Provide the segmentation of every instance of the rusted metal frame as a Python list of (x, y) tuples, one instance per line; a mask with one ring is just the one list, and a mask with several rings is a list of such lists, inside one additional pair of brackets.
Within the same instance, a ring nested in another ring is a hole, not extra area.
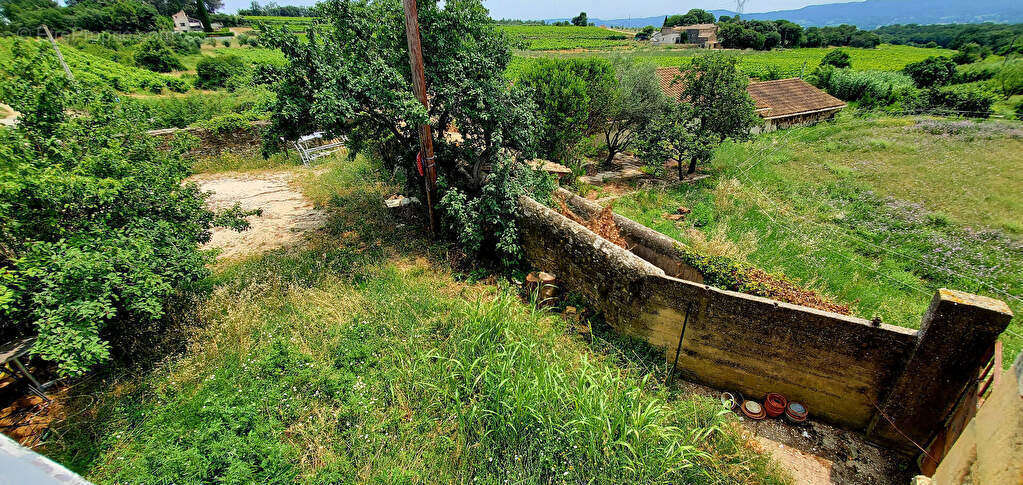
[(674, 375), (677, 368), (678, 361), (683, 344), (684, 337), (692, 308), (692, 302), (687, 304), (687, 305), (677, 347), (672, 367), (667, 377), (666, 382), (669, 383), (673, 381)]

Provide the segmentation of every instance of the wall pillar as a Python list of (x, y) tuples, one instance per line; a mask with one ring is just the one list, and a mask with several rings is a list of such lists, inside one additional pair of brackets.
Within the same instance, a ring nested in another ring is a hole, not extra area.
[(941, 288), (936, 294), (923, 319), (917, 342), (902, 372), (879, 408), (889, 418), (877, 413), (867, 434), (872, 438), (908, 451), (916, 451), (916, 447), (909, 439), (924, 448), (941, 427), (967, 385), (976, 379), (986, 353), (990, 351), (998, 337), (1006, 328), (1013, 316), (1008, 306), (999, 300)]

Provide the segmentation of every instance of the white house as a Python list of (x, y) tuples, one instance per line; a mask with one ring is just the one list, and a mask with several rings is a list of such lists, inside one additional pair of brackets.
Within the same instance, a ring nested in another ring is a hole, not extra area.
[(201, 21), (190, 17), (182, 10), (172, 16), (172, 19), (174, 23), (174, 32), (203, 31), (203, 27)]

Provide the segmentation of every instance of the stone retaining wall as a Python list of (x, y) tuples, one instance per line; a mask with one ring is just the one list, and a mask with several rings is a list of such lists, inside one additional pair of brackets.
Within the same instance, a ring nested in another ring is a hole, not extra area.
[(214, 132), (208, 129), (195, 127), (162, 129), (148, 131), (149, 135), (159, 138), (162, 144), (166, 147), (174, 137), (180, 133), (188, 133), (195, 136), (199, 139), (199, 147), (189, 155), (199, 157), (210, 157), (228, 153), (252, 157), (261, 156), (263, 131), (268, 124), (264, 121), (257, 121), (244, 128), (225, 133), (221, 132)]
[[(896, 426), (915, 440), (923, 440), (939, 427), (944, 411), (951, 408), (967, 384), (965, 374), (946, 379), (932, 370), (947, 368), (944, 355), (935, 355), (943, 336), (956, 335), (965, 322), (970, 329), (978, 320), (965, 321), (959, 317), (985, 305), (996, 310), (977, 313), (987, 330), (968, 340), (962, 354), (979, 356), (992, 345), (1011, 317), (1006, 306), (996, 300), (957, 302), (952, 314), (926, 319), (921, 331), (883, 324), (876, 326), (864, 319), (841, 315), (704, 285), (698, 271), (678, 260), (678, 242), (617, 214), (614, 218), (633, 251), (622, 248), (528, 197), (521, 198), (523, 247), (532, 265), (554, 274), (570, 289), (581, 294), (619, 331), (664, 348), (667, 361), (673, 362), (681, 338), (678, 369), (687, 379), (722, 389), (737, 390), (757, 400), (769, 392), (779, 392), (806, 405), (813, 416), (847, 428), (872, 433), (875, 439), (909, 451), (913, 444), (877, 424), (879, 408), (897, 413)], [(563, 191), (561, 195), (575, 213), (588, 217), (600, 209), (596, 204)], [(944, 305), (955, 291), (936, 294), (936, 302)], [(914, 389), (922, 390), (906, 408), (904, 397)], [(684, 336), (681, 331), (687, 309), (691, 310)], [(888, 395), (896, 387), (900, 389), (898, 397)], [(958, 355), (970, 365), (972, 359)]]

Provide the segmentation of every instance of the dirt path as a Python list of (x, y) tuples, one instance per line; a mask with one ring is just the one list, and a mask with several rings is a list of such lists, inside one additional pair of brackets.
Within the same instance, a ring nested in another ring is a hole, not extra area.
[(259, 253), (278, 248), (292, 246), (303, 241), (303, 235), (322, 226), (326, 218), (325, 213), (314, 208), (312, 203), (292, 186), (293, 174), (286, 172), (265, 173), (231, 173), (194, 176), (188, 180), (197, 182), (204, 191), (214, 192), (209, 201), (213, 209), (227, 209), (238, 203), (244, 210), (261, 209), (263, 214), (249, 217), (250, 227), (247, 231), (239, 232), (228, 229), (216, 229), (206, 247), (222, 249), (217, 259), (225, 259)]

